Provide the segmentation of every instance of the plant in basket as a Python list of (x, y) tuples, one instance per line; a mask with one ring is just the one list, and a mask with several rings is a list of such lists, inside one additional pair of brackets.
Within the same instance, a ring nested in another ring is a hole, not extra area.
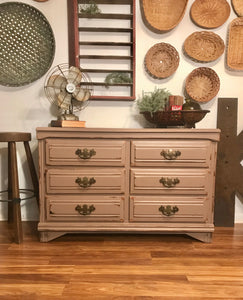
[[(202, 110), (199, 104), (191, 99), (186, 99), (186, 102), (182, 105), (183, 100), (183, 96), (172, 96), (168, 90), (164, 89), (156, 89), (152, 92), (148, 93), (143, 92), (142, 97), (137, 100), (137, 105), (140, 113), (144, 115), (145, 119), (150, 122), (156, 124), (156, 127), (160, 127), (160, 128), (172, 126), (183, 126), (187, 128), (195, 128), (195, 123), (200, 122), (209, 110)], [(179, 106), (177, 102), (181, 102)]]
[(148, 93), (143, 92), (142, 97), (137, 100), (137, 105), (140, 113), (144, 115), (145, 119), (152, 123), (156, 124), (157, 127), (178, 126), (183, 125), (181, 118), (181, 111), (168, 111), (169, 101), (169, 97), (173, 95), (168, 90), (164, 89), (156, 89), (152, 92)]
[(142, 97), (137, 100), (137, 105), (140, 112), (141, 113), (150, 112), (151, 116), (156, 112), (160, 111), (164, 111), (166, 106), (167, 106), (169, 99), (169, 97), (171, 94), (168, 90), (155, 88), (156, 89), (152, 92), (146, 92), (146, 94), (143, 90)]

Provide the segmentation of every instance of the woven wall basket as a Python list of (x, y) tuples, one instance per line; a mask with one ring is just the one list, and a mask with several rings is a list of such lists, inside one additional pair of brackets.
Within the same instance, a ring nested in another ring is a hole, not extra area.
[(188, 56), (195, 60), (202, 62), (208, 62), (213, 61), (217, 59), (223, 54), (225, 47), (224, 42), (219, 35), (209, 31), (202, 31), (200, 32), (195, 32), (189, 36), (187, 38), (184, 43), (184, 50)]
[(232, 0), (232, 5), (234, 10), (237, 15), (237, 16), (242, 17), (243, 15), (243, 1), (241, 0)]
[(191, 7), (190, 13), (191, 15), (192, 20), (200, 27), (208, 29), (216, 28), (224, 24), (228, 18), (230, 14), (230, 7), (229, 3), (225, 0), (195, 0)]
[(153, 78), (160, 79), (166, 78), (172, 75), (177, 69), (179, 65), (179, 54), (175, 48), (171, 45), (167, 43), (158, 43), (149, 49), (145, 57), (145, 68), (149, 74), (149, 75), (153, 77)]
[(234, 70), (243, 70), (243, 17), (240, 17), (235, 19), (230, 23), (229, 28), (227, 46), (227, 66), (230, 68)]
[(190, 98), (199, 102), (207, 102), (213, 99), (217, 94), (219, 90), (220, 86), (220, 81), (218, 76), (215, 71), (210, 68), (200, 67), (198, 68), (193, 70), (188, 76), (186, 80), (186, 91)]
[(189, 0), (140, 0), (140, 5), (141, 13), (144, 23), (148, 29), (154, 32), (159, 33), (167, 32), (177, 26), (184, 16), (188, 1)]
[(0, 4), (0, 47), (1, 51), (0, 60), (0, 84), (6, 86), (22, 86), (30, 83), (38, 79), (46, 73), (51, 66), (54, 57), (55, 49), (55, 41), (52, 29), (44, 15), (37, 9), (29, 5), (18, 2), (7, 2)]

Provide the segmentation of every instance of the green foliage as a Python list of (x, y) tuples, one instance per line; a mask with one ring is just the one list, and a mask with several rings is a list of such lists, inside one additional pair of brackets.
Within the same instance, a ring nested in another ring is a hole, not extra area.
[(80, 13), (85, 14), (100, 14), (101, 12), (101, 11), (98, 7), (96, 3), (94, 1), (90, 1), (90, 3), (88, 4), (86, 4), (80, 7)]
[(149, 93), (144, 93), (144, 91), (141, 99), (140, 97), (137, 101), (137, 105), (140, 112), (150, 112), (152, 113), (158, 111), (162, 111), (164, 110), (167, 103), (168, 103), (169, 97), (171, 94), (168, 90), (164, 89), (158, 89), (156, 88), (153, 92)]
[(132, 83), (132, 78), (126, 73), (119, 72), (115, 72), (107, 75), (104, 82), (106, 83), (106, 87), (109, 88), (109, 86), (107, 85), (114, 83), (114, 84), (117, 83), (117, 84), (122, 83)]

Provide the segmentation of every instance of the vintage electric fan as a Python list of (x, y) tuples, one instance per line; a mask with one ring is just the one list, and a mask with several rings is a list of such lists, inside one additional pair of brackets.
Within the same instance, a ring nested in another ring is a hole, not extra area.
[(87, 105), (92, 93), (92, 84), (87, 74), (84, 73), (81, 68), (75, 67), (68, 64), (59, 64), (52, 69), (47, 75), (44, 87), (46, 96), (51, 103), (55, 105), (60, 109), (61, 113), (58, 117), (58, 120), (78, 121), (80, 119), (73, 113), (84, 109)]

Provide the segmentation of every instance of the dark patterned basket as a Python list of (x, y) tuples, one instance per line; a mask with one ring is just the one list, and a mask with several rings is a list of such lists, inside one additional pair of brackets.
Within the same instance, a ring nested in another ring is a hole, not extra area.
[(32, 6), (18, 2), (5, 2), (0, 4), (0, 47), (1, 51), (0, 60), (0, 84), (6, 86), (19, 87), (33, 82), (43, 76), (48, 70), (50, 68), (54, 58), (55, 50), (55, 38), (51, 27), (48, 21), (42, 13)]
[(182, 110), (178, 111), (160, 111), (152, 113), (150, 112), (142, 112), (146, 120), (156, 125), (157, 128), (162, 128), (179, 126), (183, 126), (187, 128), (195, 128), (195, 123), (201, 121), (204, 117), (209, 111), (210, 110)]

